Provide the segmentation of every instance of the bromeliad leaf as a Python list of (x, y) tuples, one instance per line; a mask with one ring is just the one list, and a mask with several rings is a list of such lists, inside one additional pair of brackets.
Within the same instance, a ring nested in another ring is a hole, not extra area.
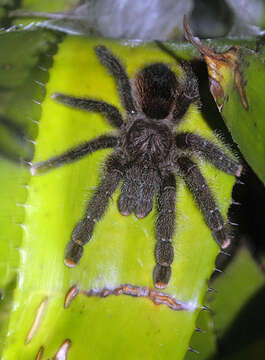
[[(91, 197), (100, 179), (100, 166), (110, 151), (105, 149), (79, 161), (56, 169), (40, 176), (33, 176), (29, 184), (26, 213), (21, 251), (24, 255), (19, 267), (19, 285), (15, 292), (15, 306), (10, 319), (3, 359), (12, 359), (21, 353), (27, 358), (33, 358), (42, 353), (45, 358), (52, 358), (57, 351), (67, 353), (70, 359), (81, 359), (89, 356), (101, 359), (107, 359), (114, 354), (116, 359), (159, 359), (163, 358), (182, 359), (186, 353), (205, 294), (208, 280), (214, 268), (215, 259), (219, 249), (212, 236), (211, 232), (184, 181), (179, 177), (176, 206), (176, 225), (172, 243), (175, 255), (170, 282), (164, 291), (154, 289), (152, 273), (155, 263), (154, 249), (155, 245), (154, 226), (156, 215), (156, 209), (143, 219), (122, 216), (116, 206), (120, 191), (116, 191), (104, 216), (97, 225), (79, 265), (72, 269), (67, 268), (63, 263), (65, 247), (71, 238), (72, 231), (85, 212), (86, 200)], [(51, 97), (55, 93), (70, 94), (76, 97), (84, 97), (101, 100), (116, 107), (124, 117), (126, 111), (121, 104), (114, 79), (99, 61), (94, 51), (95, 46), (104, 46), (119, 58), (126, 68), (130, 78), (146, 66), (155, 63), (165, 63), (182, 80), (184, 72), (171, 56), (153, 44), (120, 43), (107, 40), (68, 36), (61, 44), (54, 60), (47, 89), (47, 94), (42, 104), (42, 114), (35, 150), (34, 163), (59, 155), (68, 149), (111, 131), (111, 127), (100, 114), (84, 112), (58, 103)], [(234, 177), (219, 170), (206, 161), (200, 160), (199, 167), (209, 186), (224, 219), (231, 200), (231, 191), (234, 184)], [(178, 130), (182, 132), (194, 132), (219, 146), (226, 152), (222, 144), (215, 138), (196, 105), (191, 105)]]

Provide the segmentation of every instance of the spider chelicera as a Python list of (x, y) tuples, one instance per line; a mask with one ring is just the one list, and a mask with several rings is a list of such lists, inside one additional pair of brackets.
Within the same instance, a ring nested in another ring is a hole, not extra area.
[(191, 104), (200, 101), (197, 81), (190, 67), (184, 66), (185, 78), (179, 80), (169, 66), (163, 63), (154, 63), (145, 67), (136, 74), (131, 82), (125, 69), (117, 57), (104, 46), (95, 46), (95, 53), (101, 63), (115, 79), (126, 115), (124, 119), (116, 107), (105, 102), (86, 98), (79, 98), (59, 93), (52, 94), (55, 100), (68, 106), (91, 112), (100, 112), (110, 124), (119, 130), (119, 136), (103, 135), (82, 144), (48, 160), (34, 164), (32, 168), (32, 173), (42, 172), (77, 160), (100, 149), (113, 148), (113, 152), (107, 157), (100, 182), (89, 201), (85, 214), (73, 231), (71, 241), (67, 244), (64, 263), (73, 268), (80, 260), (83, 253), (83, 246), (91, 239), (95, 225), (102, 217), (113, 194), (121, 182), (121, 191), (118, 202), (119, 211), (123, 215), (127, 216), (133, 213), (139, 218), (145, 218), (152, 210), (154, 196), (157, 200), (156, 241), (155, 255), (156, 263), (153, 274), (155, 288), (165, 288), (169, 282), (174, 254), (172, 243), (175, 221), (176, 183), (176, 175), (181, 177), (193, 195), (217, 243), (223, 248), (229, 245), (230, 240), (221, 213), (217, 206), (213, 195), (194, 158), (201, 157), (226, 173), (237, 176), (241, 174), (242, 166), (219, 147), (213, 143), (194, 133), (188, 132), (178, 132), (178, 126)]

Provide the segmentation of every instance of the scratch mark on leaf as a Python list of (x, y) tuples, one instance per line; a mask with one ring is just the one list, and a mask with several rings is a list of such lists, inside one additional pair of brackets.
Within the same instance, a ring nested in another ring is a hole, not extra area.
[(26, 338), (25, 343), (28, 344), (31, 340), (35, 334), (38, 329), (43, 316), (45, 310), (48, 302), (48, 297), (45, 297), (43, 301), (40, 304), (37, 309), (35, 318), (32, 326), (28, 333), (27, 337)]
[[(113, 289), (104, 288), (100, 289), (93, 289), (86, 291), (80, 291), (80, 293), (85, 295), (88, 297), (96, 297), (105, 298), (111, 295), (116, 296), (125, 295), (135, 297), (143, 297), (148, 299), (152, 301), (156, 305), (165, 305), (174, 311), (178, 311), (182, 310), (191, 311), (195, 309), (193, 305), (179, 301), (178, 301), (172, 296), (168, 294), (152, 289), (148, 287), (136, 286), (129, 284), (125, 284), (120, 286)], [(69, 290), (66, 295), (65, 300), (65, 308), (69, 306), (74, 297), (76, 297), (78, 293), (78, 289), (77, 285), (73, 285)]]
[(44, 348), (45, 347), (41, 346), (36, 356), (35, 360), (41, 360), (44, 352)]
[(71, 345), (71, 340), (67, 339), (66, 339), (60, 347), (59, 349), (53, 358), (53, 360), (66, 360), (67, 358), (67, 354)]
[(78, 288), (77, 284), (76, 284), (72, 286), (68, 291), (65, 297), (65, 299), (64, 308), (68, 308), (73, 299), (77, 296), (79, 292), (79, 288)]

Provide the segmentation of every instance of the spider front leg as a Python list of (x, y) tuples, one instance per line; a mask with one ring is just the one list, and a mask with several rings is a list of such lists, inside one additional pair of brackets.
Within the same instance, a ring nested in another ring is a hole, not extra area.
[(154, 273), (154, 281), (155, 287), (161, 289), (166, 287), (169, 281), (171, 274), (171, 269), (170, 265), (173, 263), (174, 252), (172, 244), (172, 239), (174, 234), (175, 222), (175, 213), (176, 191), (176, 182), (175, 177), (171, 172), (163, 178), (161, 187), (159, 192), (157, 201), (158, 209), (158, 215), (156, 225), (156, 235), (157, 241), (155, 253), (157, 265), (155, 266)]
[(193, 195), (199, 207), (203, 214), (205, 221), (211, 230), (215, 240), (221, 248), (225, 248), (230, 245), (230, 240), (224, 225), (224, 221), (215, 201), (211, 191), (199, 168), (192, 160), (187, 157), (182, 157), (178, 158), (177, 163), (180, 173), (186, 184)]
[(213, 143), (196, 134), (187, 132), (176, 135), (176, 144), (178, 148), (192, 152), (196, 155), (201, 156), (210, 162), (216, 167), (221, 170), (231, 175), (240, 176), (243, 167), (240, 163), (229, 156), (219, 147)]
[(119, 138), (114, 136), (108, 135), (103, 135), (84, 143), (78, 146), (71, 149), (60, 155), (51, 158), (45, 161), (39, 162), (35, 164), (31, 167), (31, 171), (32, 175), (39, 174), (61, 166), (78, 160), (85, 156), (94, 152), (101, 149), (112, 148), (117, 147), (119, 140)]
[(193, 72), (191, 66), (188, 62), (182, 62), (182, 66), (186, 74), (186, 78), (183, 84), (182, 83), (182, 88), (180, 94), (176, 98), (175, 108), (173, 114), (173, 121), (178, 125), (186, 113), (192, 103), (196, 103), (199, 104), (200, 98), (197, 78)]
[(105, 164), (105, 167), (101, 181), (94, 193), (89, 201), (87, 209), (84, 217), (76, 226), (72, 234), (72, 238), (66, 248), (65, 258), (64, 263), (69, 267), (74, 267), (81, 259), (83, 252), (83, 247), (92, 237), (95, 224), (101, 219), (107, 207), (109, 200), (119, 184), (119, 183), (123, 176), (124, 172), (123, 165), (120, 163), (118, 154), (114, 154), (109, 156)]
[(60, 93), (54, 93), (51, 97), (58, 102), (73, 108), (90, 112), (98, 112), (102, 114), (107, 120), (109, 124), (117, 128), (121, 127), (123, 123), (122, 117), (118, 109), (114, 106), (103, 101), (99, 101), (86, 98), (80, 98)]
[(113, 55), (111, 51), (109, 51), (106, 47), (101, 45), (95, 47), (95, 52), (99, 59), (102, 64), (108, 69), (110, 73), (115, 79), (117, 83), (120, 96), (123, 105), (125, 109), (128, 114), (134, 114), (136, 111), (133, 98), (130, 80), (125, 70), (117, 57)]

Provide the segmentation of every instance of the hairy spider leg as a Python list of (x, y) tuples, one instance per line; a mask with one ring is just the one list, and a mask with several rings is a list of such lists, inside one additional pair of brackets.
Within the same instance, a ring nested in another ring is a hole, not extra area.
[(51, 97), (60, 103), (80, 110), (84, 110), (90, 112), (98, 112), (102, 114), (106, 119), (110, 125), (116, 128), (120, 128), (123, 123), (122, 117), (118, 109), (114, 106), (110, 104), (103, 101), (91, 100), (93, 99), (75, 97), (70, 95), (66, 95), (61, 93), (54, 93)]
[(176, 182), (174, 174), (170, 173), (164, 176), (162, 182), (157, 198), (157, 208), (158, 212), (156, 224), (156, 235), (157, 241), (155, 253), (156, 261), (157, 263), (154, 269), (154, 281), (155, 287), (161, 289), (166, 287), (170, 279), (171, 273), (171, 269), (170, 265), (172, 264), (174, 256), (174, 252), (172, 244), (172, 239), (174, 234), (175, 224), (175, 214), (176, 192)]
[(51, 158), (45, 161), (39, 162), (35, 164), (31, 167), (31, 172), (33, 175), (41, 173), (61, 166), (65, 164), (71, 163), (80, 159), (85, 156), (94, 152), (101, 149), (112, 148), (116, 147), (118, 143), (119, 139), (117, 137), (109, 135), (103, 135), (89, 141), (79, 145), (67, 151), (60, 155)]
[(179, 89), (180, 91), (177, 95), (175, 101), (175, 105), (172, 119), (177, 126), (183, 118), (192, 102), (195, 103), (200, 104), (200, 99), (198, 83), (197, 78), (196, 78), (191, 65), (188, 61), (184, 60), (178, 56), (169, 48), (163, 43), (159, 41), (155, 41), (161, 50), (169, 55), (176, 60), (177, 64), (183, 68), (185, 75), (183, 80), (179, 79), (180, 81), (180, 85)]
[(109, 200), (119, 184), (124, 174), (124, 169), (116, 152), (109, 156), (106, 161), (102, 177), (100, 182), (88, 203), (87, 209), (84, 217), (76, 226), (72, 234), (72, 238), (66, 248), (64, 264), (70, 267), (75, 267), (81, 258), (83, 253), (83, 247), (91, 238), (93, 234), (95, 224), (101, 219), (107, 207)]
[(221, 248), (225, 248), (230, 244), (230, 240), (224, 225), (224, 221), (215, 201), (211, 191), (208, 185), (199, 168), (192, 160), (184, 156), (177, 159), (177, 163), (181, 176), (184, 180), (189, 189), (193, 195), (199, 207), (203, 214), (205, 221), (211, 230), (214, 238), (217, 243)]
[(137, 192), (137, 185), (133, 177), (133, 173), (135, 169), (133, 167), (131, 168), (126, 170), (123, 183), (121, 189), (121, 195), (119, 196), (118, 203), (119, 210), (121, 214), (125, 216), (129, 216), (135, 209), (135, 195)]
[(126, 172), (124, 178), (123, 184), (121, 190), (121, 194), (119, 198), (119, 211), (124, 215), (130, 215), (133, 211), (138, 218), (143, 218), (147, 216), (151, 211), (153, 207), (153, 198), (158, 188), (160, 180), (157, 170), (148, 168), (141, 164), (136, 164), (131, 166)]
[(136, 113), (136, 110), (133, 98), (132, 93), (131, 85), (129, 77), (121, 63), (117, 57), (113, 55), (114, 54), (105, 47), (101, 45), (95, 47), (95, 52), (99, 59), (102, 64), (107, 68), (110, 73), (115, 79), (117, 84), (120, 97), (123, 105), (125, 109), (128, 114), (132, 114)]
[(200, 156), (204, 158), (211, 163), (217, 168), (231, 175), (240, 176), (243, 167), (238, 162), (227, 155), (220, 147), (198, 135), (193, 133), (186, 132), (184, 133), (177, 134), (175, 138), (177, 147), (182, 150), (187, 150), (191, 152), (195, 155)]
[(173, 114), (173, 121), (178, 125), (183, 118), (192, 103), (200, 104), (200, 99), (198, 83), (197, 79), (194, 74), (190, 65), (186, 62), (181, 62), (181, 65), (185, 72), (185, 79), (182, 83), (182, 89), (180, 94), (176, 98), (175, 106)]
[(135, 215), (139, 218), (143, 218), (147, 216), (151, 211), (153, 207), (153, 200), (154, 196), (158, 189), (160, 181), (157, 170), (150, 168), (145, 168), (143, 165), (142, 170), (139, 166), (139, 170), (141, 171), (141, 183), (139, 187), (139, 191), (136, 195), (135, 211)]

